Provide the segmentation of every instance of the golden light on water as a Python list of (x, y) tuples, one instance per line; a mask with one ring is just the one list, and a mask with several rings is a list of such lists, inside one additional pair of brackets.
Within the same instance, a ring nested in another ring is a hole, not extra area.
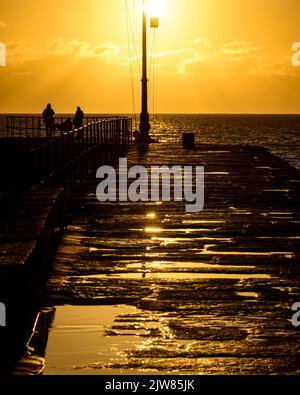
[(153, 233), (151, 234), (159, 233), (163, 232), (163, 229), (159, 227), (147, 227), (143, 230), (147, 233)]
[(146, 214), (146, 218), (149, 219), (155, 219), (156, 218), (156, 214), (154, 212), (150, 212)]

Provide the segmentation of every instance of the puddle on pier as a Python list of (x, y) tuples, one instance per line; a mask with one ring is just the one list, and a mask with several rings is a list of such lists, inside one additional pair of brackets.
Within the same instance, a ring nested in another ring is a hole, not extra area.
[[(162, 352), (168, 342), (167, 349), (175, 351), (189, 342), (185, 340), (173, 341), (164, 315), (141, 310), (135, 307), (126, 305), (116, 305), (114, 306), (60, 306), (55, 308), (55, 317), (49, 332), (49, 336), (45, 354), (45, 360), (44, 375), (82, 375), (128, 373), (133, 374), (144, 373), (142, 365), (138, 368), (127, 368), (131, 353), (147, 351), (152, 347), (160, 347)], [(26, 374), (31, 374), (29, 369)]]
[(205, 172), (205, 175), (228, 175), (231, 173), (227, 172), (223, 171), (224, 172), (220, 171), (218, 172)]
[[(174, 369), (180, 373), (181, 365), (187, 363), (185, 359), (198, 334), (205, 340), (215, 336), (223, 340), (223, 334), (233, 339), (238, 339), (246, 334), (238, 327), (238, 316), (230, 323), (220, 319), (219, 328), (214, 328), (216, 318), (212, 316), (199, 315), (198, 308), (186, 316), (184, 312), (147, 310), (124, 304), (100, 305), (60, 306), (49, 310), (52, 317), (52, 322), (45, 331), (37, 330), (35, 336), (43, 337), (46, 349), (42, 354), (34, 355), (34, 346), (37, 342), (33, 336), (32, 354), (20, 362), (18, 371), (24, 374), (35, 374), (37, 362), (44, 367), (43, 375), (146, 374), (163, 374), (174, 373)], [(268, 275), (241, 274), (155, 273), (123, 273), (119, 275), (100, 275), (75, 277), (84, 282), (90, 279), (110, 279), (114, 280), (143, 279), (144, 274), (147, 279), (170, 280), (174, 283), (174, 279), (181, 280), (212, 279), (220, 278), (240, 280), (257, 279), (270, 279)], [(242, 292), (232, 288), (233, 294), (246, 300), (251, 304), (260, 296), (255, 292)], [(193, 357), (189, 366), (184, 372), (188, 374), (194, 373), (194, 362)], [(40, 313), (40, 319), (46, 321), (44, 316), (48, 315), (49, 311), (45, 310)], [(181, 324), (176, 327), (177, 320)], [(188, 309), (193, 309), (192, 304)], [(45, 335), (46, 330), (50, 333)]]
[[(136, 308), (127, 306), (61, 306), (56, 308), (55, 318), (50, 333), (46, 353), (44, 375), (71, 374), (95, 374), (95, 370), (89, 367), (93, 365), (103, 366), (118, 362), (122, 359), (122, 353), (131, 346), (136, 334), (136, 330), (131, 330), (127, 335), (121, 336), (114, 336), (109, 339), (106, 336), (106, 331), (113, 326), (115, 319), (120, 315), (131, 315), (136, 313)], [(103, 374), (109, 373), (106, 369)]]
[(188, 220), (184, 220), (183, 219), (182, 224), (225, 224), (226, 222), (227, 221), (219, 220), (203, 220), (195, 219), (192, 219)]
[(129, 231), (140, 232), (144, 232), (148, 234), (167, 233), (184, 233), (186, 234), (193, 233), (214, 232), (215, 230), (216, 229), (208, 228), (164, 228), (156, 226), (148, 226), (144, 228), (133, 229), (129, 229)]
[(204, 279), (236, 279), (240, 280), (249, 279), (271, 279), (270, 275), (264, 274), (247, 274), (225, 273), (203, 273), (169, 272), (151, 272), (146, 271), (138, 273), (119, 273), (107, 274), (93, 275), (83, 276), (77, 277), (84, 281), (90, 279), (97, 279), (101, 280), (106, 279), (118, 279), (122, 280), (131, 279), (139, 280), (137, 279), (160, 280), (176, 280), (180, 281), (185, 280), (189, 280), (194, 281)]
[(195, 255), (199, 255), (232, 256), (264, 256), (268, 257), (277, 256), (281, 256), (287, 259), (291, 259), (295, 257), (295, 256), (294, 252), (290, 251), (236, 251), (225, 251), (213, 250), (209, 249), (215, 247), (215, 245), (205, 245), (203, 250), (199, 252), (195, 252)]
[(236, 295), (241, 296), (246, 298), (255, 299), (259, 297), (259, 294), (255, 292), (236, 292)]
[(255, 269), (255, 266), (245, 265), (241, 266), (235, 265), (223, 265), (206, 263), (194, 261), (187, 261), (183, 262), (162, 260), (159, 260), (151, 262), (143, 263), (145, 262), (134, 263), (126, 262), (126, 268), (131, 269), (143, 269), (141, 270), (150, 269), (159, 269), (164, 270), (173, 267), (183, 269), (208, 269), (212, 271), (216, 269), (220, 270), (224, 270), (224, 272), (230, 270), (251, 270)]

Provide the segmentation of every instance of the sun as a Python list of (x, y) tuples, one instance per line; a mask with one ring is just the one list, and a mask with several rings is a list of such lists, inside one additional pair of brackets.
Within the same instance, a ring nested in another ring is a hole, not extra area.
[(146, 3), (145, 8), (147, 13), (149, 17), (162, 17), (166, 10), (166, 0), (147, 0)]

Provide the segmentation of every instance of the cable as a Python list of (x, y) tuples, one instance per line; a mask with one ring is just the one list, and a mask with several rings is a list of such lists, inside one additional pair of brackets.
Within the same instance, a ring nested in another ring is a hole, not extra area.
[(133, 115), (132, 113), (135, 123), (135, 128), (137, 124), (137, 116), (135, 98), (134, 86), (133, 71), (132, 63), (131, 59), (132, 59), (130, 39), (130, 16), (129, 11), (128, 2), (129, 1), (125, 0), (126, 13), (127, 29), (127, 41), (128, 45), (129, 65), (130, 69), (131, 89), (132, 100), (133, 110)]
[(158, 95), (157, 88), (157, 66), (155, 61), (156, 57), (156, 29), (153, 29), (152, 40), (151, 50), (150, 63), (150, 73), (151, 79), (150, 77), (151, 85), (151, 100), (150, 100), (152, 108), (152, 117), (153, 121), (157, 121), (157, 99)]
[(156, 59), (155, 55), (156, 53), (156, 29), (154, 29), (154, 36), (153, 55), (153, 63), (154, 61), (153, 70), (153, 110), (154, 120), (157, 121), (157, 90), (157, 66), (155, 61)]
[[(139, 71), (140, 77), (142, 74), (141, 69), (141, 65), (139, 61), (139, 58), (137, 49), (135, 41), (135, 37), (134, 32), (132, 21), (130, 15), (128, 3), (128, 0), (125, 0), (126, 4), (127, 16), (127, 18), (129, 25), (131, 35), (134, 48), (135, 55), (138, 69)], [(136, 12), (135, 0), (134, 3), (134, 12)]]

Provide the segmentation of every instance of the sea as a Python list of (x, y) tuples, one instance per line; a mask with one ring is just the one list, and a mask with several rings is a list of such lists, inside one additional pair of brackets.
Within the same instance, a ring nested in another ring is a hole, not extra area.
[[(300, 115), (241, 115), (219, 114), (160, 114), (152, 117), (151, 121), (152, 127), (151, 134), (161, 142), (181, 142), (181, 137), (183, 132), (195, 132), (196, 142), (201, 143), (240, 145), (250, 145), (263, 146), (295, 167), (300, 170)], [(3, 114), (0, 118), (0, 135), (5, 135), (6, 118)], [(110, 116), (113, 114), (89, 114), (87, 116)], [(133, 116), (135, 129), (138, 124), (138, 116)], [(57, 116), (65, 117), (72, 116), (69, 114), (62, 114)]]

